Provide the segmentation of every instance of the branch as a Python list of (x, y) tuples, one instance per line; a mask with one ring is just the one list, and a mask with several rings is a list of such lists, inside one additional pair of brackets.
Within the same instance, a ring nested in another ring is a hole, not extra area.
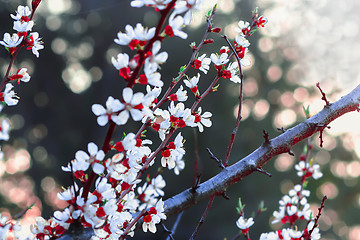
[[(359, 111), (360, 97), (360, 84), (354, 90), (336, 102), (326, 107), (317, 114), (303, 122), (288, 130), (279, 136), (269, 140), (269, 144), (264, 144), (247, 156), (230, 166), (226, 168), (221, 172), (212, 178), (199, 185), (195, 192), (188, 189), (181, 193), (170, 198), (165, 201), (165, 214), (168, 216), (179, 213), (203, 200), (207, 199), (216, 194), (220, 195), (230, 186), (235, 183), (240, 181), (244, 178), (260, 168), (273, 157), (284, 153), (288, 153), (293, 146), (302, 140), (307, 138), (313, 135), (323, 128), (318, 126), (326, 126), (339, 117), (349, 112), (355, 111)], [(64, 235), (58, 239), (88, 239), (85, 234), (91, 234), (93, 229), (84, 229), (76, 232), (75, 236), (70, 233)]]
[(166, 207), (165, 212), (168, 216), (178, 213), (210, 197), (215, 194), (223, 192), (231, 185), (241, 180), (263, 166), (266, 163), (273, 157), (284, 153), (288, 153), (293, 146), (302, 140), (311, 136), (322, 129), (320, 126), (326, 126), (337, 118), (351, 111), (359, 111), (360, 95), (360, 84), (353, 91), (336, 102), (325, 108), (317, 114), (285, 132), (276, 138), (269, 140), (270, 144), (264, 144), (253, 152), (236, 163), (226, 168), (221, 172), (212, 178), (200, 184), (197, 190), (194, 194), (188, 189), (181, 193), (166, 200), (165, 203)]

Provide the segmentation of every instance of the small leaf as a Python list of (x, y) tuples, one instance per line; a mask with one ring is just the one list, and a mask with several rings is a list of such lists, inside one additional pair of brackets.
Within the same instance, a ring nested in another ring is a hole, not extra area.
[(310, 106), (308, 105), (305, 109), (304, 105), (303, 108), (305, 115), (307, 119), (310, 118)]
[(220, 84), (217, 85), (212, 88), (212, 90), (213, 92), (218, 91), (218, 86), (219, 88)]

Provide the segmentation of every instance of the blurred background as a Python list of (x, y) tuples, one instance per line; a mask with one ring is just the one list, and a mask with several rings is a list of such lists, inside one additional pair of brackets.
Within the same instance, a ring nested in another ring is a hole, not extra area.
[[(38, 60), (30, 51), (21, 51), (13, 68), (27, 67), (32, 81), (14, 87), (21, 99), (17, 107), (3, 109), (1, 117), (12, 121), (11, 140), (1, 144), (5, 155), (0, 165), (0, 213), (15, 215), (35, 203), (22, 220), (23, 224), (31, 224), (36, 216), (50, 217), (54, 210), (64, 208), (66, 204), (56, 199), (56, 193), (72, 182), (69, 176), (59, 169), (73, 159), (76, 151), (85, 150), (91, 140), (101, 146), (108, 128), (98, 126), (90, 105), (97, 103), (104, 104), (109, 95), (120, 98), (124, 83), (111, 63), (111, 57), (128, 50), (112, 42), (118, 31), (123, 31), (126, 24), (134, 25), (139, 22), (147, 26), (154, 26), (159, 16), (152, 8), (131, 9), (130, 1), (114, 0), (67, 0), (43, 1), (36, 13), (34, 31), (38, 31), (44, 42), (45, 47)], [(258, 6), (261, 15), (268, 17), (269, 23), (250, 38), (251, 67), (245, 70), (243, 117), (230, 159), (231, 164), (255, 150), (263, 141), (262, 132), (265, 128), (273, 138), (279, 135), (277, 128), (289, 128), (304, 120), (303, 107), (310, 106), (310, 112), (314, 114), (321, 110), (324, 104), (315, 86), (318, 81), (330, 101), (335, 101), (353, 89), (359, 83), (359, 74), (356, 66), (360, 63), (359, 22), (358, 10), (360, 3), (354, 0), (343, 1), (263, 0), (254, 1), (240, 0), (219, 0), (215, 23), (231, 38), (235, 36), (234, 28), (239, 20), (251, 20), (251, 10)], [(321, 167), (324, 176), (319, 180), (310, 182), (308, 186), (312, 193), (310, 200), (315, 215), (324, 195), (328, 197), (320, 221), (322, 239), (360, 239), (360, 182), (360, 140), (359, 113), (350, 113), (331, 124), (331, 129), (324, 131), (324, 146), (320, 149), (318, 135), (312, 138), (313, 146), (312, 157)], [(256, 217), (255, 223), (250, 232), (252, 239), (257, 239), (262, 232), (268, 232), (279, 227), (270, 224), (273, 211), (278, 210), (278, 202), (299, 180), (293, 167), (297, 162), (306, 142), (302, 142), (293, 148), (296, 157), (284, 154), (270, 161), (264, 168), (274, 176), (269, 178), (263, 174), (255, 173), (229, 188), (227, 194), (231, 200), (216, 197), (212, 208), (198, 235), (198, 239), (232, 239), (239, 231), (234, 222), (239, 218), (235, 210), (239, 196), (246, 206), (245, 213), (249, 218), (262, 200), (268, 210)], [(210, 159), (205, 149), (207, 146), (219, 158), (224, 158), (234, 124), (240, 86), (227, 80), (221, 80), (219, 90), (201, 103), (203, 110), (212, 112), (213, 127), (195, 135), (193, 129), (185, 129), (183, 135), (186, 140), (186, 167), (180, 176), (175, 176), (173, 171), (163, 171), (167, 182), (165, 199), (192, 186), (194, 169), (194, 150), (198, 148), (203, 182), (221, 171), (215, 162)], [(180, 66), (186, 64), (191, 54), (190, 42), (199, 42), (205, 29), (205, 13), (217, 2), (207, 0), (205, 9), (193, 14), (193, 24), (186, 29), (190, 37), (185, 40), (174, 38), (163, 42), (162, 50), (169, 52), (169, 60), (161, 67), (162, 78), (166, 85), (177, 73)], [(206, 201), (185, 212), (175, 235), (175, 239), (186, 239), (190, 237), (207, 205)], [(0, 35), (6, 32), (12, 32), (13, 21), (9, 15), (15, 12), (18, 5), (29, 5), (30, 1), (10, 0), (0, 0)], [(220, 47), (226, 44), (220, 36), (213, 34), (215, 43), (204, 47), (199, 54), (217, 52)], [(3, 76), (9, 63), (8, 53), (3, 49), (0, 53), (0, 71)], [(134, 239), (165, 239), (164, 234), (160, 229), (156, 235), (136, 233)], [(118, 128), (115, 137), (120, 139), (122, 132), (135, 132), (139, 126), (134, 124)], [(201, 81), (199, 88), (203, 92), (216, 72), (212, 69)], [(170, 229), (177, 216), (172, 216), (164, 224)], [(197, 73), (191, 70), (189, 76)]]

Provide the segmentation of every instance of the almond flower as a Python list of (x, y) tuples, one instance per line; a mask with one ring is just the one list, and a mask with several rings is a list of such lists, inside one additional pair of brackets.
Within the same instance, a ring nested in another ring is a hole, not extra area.
[(27, 49), (31, 49), (33, 54), (37, 57), (39, 57), (39, 52), (37, 52), (45, 47), (42, 44), (41, 38), (39, 38), (39, 34), (36, 32), (34, 32), (30, 34), (29, 41), (27, 43), (28, 46)]
[(17, 104), (19, 100), (19, 98), (16, 94), (12, 89), (13, 89), (13, 85), (11, 83), (7, 83), (5, 87), (5, 88), (4, 92), (0, 93), (0, 100), (1, 102), (5, 102), (8, 106), (13, 106)]
[(198, 87), (197, 85), (199, 81), (200, 75), (198, 72), (197, 76), (195, 76), (188, 80), (184, 80), (185, 85), (190, 88), (190, 89), (197, 97), (199, 94)]
[(212, 53), (210, 56), (211, 61), (214, 63), (215, 67), (218, 71), (221, 70), (222, 70), (223, 65), (227, 63), (229, 61), (228, 56), (228, 54), (226, 53), (222, 53), (220, 56), (217, 54)]
[(155, 207), (150, 208), (150, 209), (143, 217), (143, 222), (144, 220), (142, 227), (144, 232), (147, 232), (148, 230), (153, 233), (157, 232), (156, 231), (156, 227), (155, 224), (159, 224), (162, 219), (166, 219), (166, 215), (164, 213), (164, 203), (161, 198), (157, 203)]
[(253, 219), (252, 217), (248, 219), (246, 219), (242, 216), (240, 216), (240, 217), (236, 222), (237, 227), (241, 229), (242, 232), (245, 236), (248, 233), (249, 229), (254, 223)]
[(167, 6), (167, 4), (171, 2), (171, 0), (134, 0), (131, 2), (131, 6), (133, 7), (137, 7), (139, 8), (145, 6), (151, 6), (157, 9), (162, 10)]
[(199, 69), (200, 70), (206, 74), (207, 74), (207, 73), (210, 68), (211, 59), (206, 57), (206, 54), (204, 54), (195, 60), (194, 61), (193, 66), (195, 69)]
[(100, 126), (105, 126), (108, 122), (110, 119), (118, 125), (122, 124), (121, 123), (120, 119), (118, 117), (118, 112), (124, 108), (124, 105), (117, 99), (115, 99), (111, 96), (109, 96), (106, 102), (106, 110), (102, 105), (98, 104), (93, 104), (92, 106), (92, 110), (95, 115), (98, 116), (97, 121)]
[(15, 33), (11, 36), (9, 33), (5, 33), (4, 36), (3, 41), (0, 41), (0, 44), (8, 48), (14, 48), (18, 46), (22, 41), (24, 36), (20, 37), (16, 34)]
[(10, 14), (11, 18), (12, 18), (17, 21), (26, 20), (26, 18), (28, 18), (31, 14), (31, 12), (28, 6), (23, 6), (19, 5), (16, 12), (16, 15)]
[(141, 104), (144, 98), (144, 94), (140, 92), (138, 92), (134, 94), (132, 89), (127, 87), (123, 90), (123, 94), (124, 107), (123, 111), (120, 112), (118, 116), (118, 121), (120, 125), (124, 125), (128, 121), (130, 114), (134, 121), (140, 121), (144, 116), (144, 115), (141, 110), (145, 107)]

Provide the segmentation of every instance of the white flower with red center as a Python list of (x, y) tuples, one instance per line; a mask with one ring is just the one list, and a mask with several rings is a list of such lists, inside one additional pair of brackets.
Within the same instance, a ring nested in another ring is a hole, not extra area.
[(150, 6), (154, 7), (159, 10), (163, 10), (167, 5), (167, 4), (171, 2), (171, 0), (134, 0), (131, 2), (131, 6), (133, 7), (137, 7)]
[(178, 158), (183, 158), (181, 157), (185, 154), (185, 150), (183, 148), (183, 138), (180, 132), (175, 139), (174, 142), (170, 142), (167, 146), (161, 153), (162, 157), (161, 159), (161, 163), (163, 167), (168, 167), (168, 169), (172, 169), (175, 168), (176, 164), (175, 159)]
[(81, 162), (83, 161), (88, 162), (91, 166), (92, 164), (93, 171), (97, 174), (101, 174), (103, 173), (105, 169), (104, 165), (100, 163), (104, 158), (105, 156), (105, 152), (104, 154), (103, 150), (99, 150), (97, 145), (95, 143), (91, 142), (88, 145), (88, 150), (89, 154), (88, 154), (84, 151), (80, 150), (75, 153), (75, 158), (76, 160)]
[(235, 42), (237, 45), (238, 46), (242, 46), (244, 48), (248, 48), (250, 46), (250, 42), (243, 36), (241, 35), (237, 35), (235, 38)]
[(0, 93), (0, 100), (1, 102), (5, 102), (8, 106), (13, 106), (17, 104), (19, 100), (19, 98), (16, 94), (12, 89), (13, 89), (13, 85), (11, 83), (7, 83), (5, 87), (5, 88), (4, 92)]
[(28, 82), (30, 81), (30, 76), (27, 72), (27, 68), (22, 68), (18, 70), (16, 74), (14, 74), (9, 77), (10, 79), (10, 81), (17, 80), (18, 80), (18, 84), (21, 82), (19, 81)]
[(165, 135), (168, 133), (169, 129), (171, 126), (170, 117), (170, 113), (166, 110), (162, 110), (158, 108), (154, 112), (154, 114), (156, 117), (152, 123), (152, 128), (156, 131), (158, 132), (159, 136), (160, 139), (163, 140), (165, 139)]
[(13, 25), (13, 29), (17, 31), (20, 36), (27, 36), (27, 32), (32, 30), (34, 23), (33, 21), (15, 21)]
[(95, 190), (92, 194), (96, 196), (97, 197), (97, 201), (94, 203), (101, 203), (105, 201), (106, 200), (114, 199), (116, 196), (114, 188), (112, 188), (111, 184), (107, 183), (107, 178), (98, 178), (95, 183)]
[(228, 58), (228, 54), (227, 53), (223, 53), (219, 55), (217, 54), (212, 53), (210, 56), (211, 60), (214, 64), (216, 69), (219, 71), (221, 71), (225, 65), (229, 60)]
[(45, 47), (42, 44), (41, 38), (39, 38), (39, 34), (36, 32), (32, 32), (34, 33), (31, 33), (28, 40), (27, 41), (27, 48), (28, 50), (31, 49), (33, 54), (37, 57), (39, 57), (39, 52), (37, 52)]
[(9, 33), (5, 33), (4, 36), (3, 41), (0, 41), (0, 44), (6, 47), (8, 50), (10, 54), (14, 54), (15, 50), (16, 52), (16, 47), (22, 42), (23, 38), (23, 36), (19, 37), (19, 35), (17, 34), (10, 35)]
[[(143, 104), (144, 108), (149, 108), (149, 109), (153, 107), (157, 102), (157, 98), (160, 94), (162, 89), (161, 87), (157, 87), (151, 88), (151, 86), (149, 85), (147, 85), (146, 88), (147, 93), (145, 95), (143, 100)], [(152, 114), (154, 113), (151, 110)]]
[(222, 73), (222, 77), (225, 79), (229, 79), (233, 82), (236, 83), (240, 83), (241, 81), (240, 77), (238, 76), (237, 75), (238, 67), (238, 63), (236, 62), (231, 62), (227, 67), (227, 69), (223, 70)]
[(188, 99), (187, 92), (186, 90), (183, 90), (183, 86), (181, 85), (177, 91), (176, 92), (176, 93), (170, 95), (168, 98), (170, 101), (179, 101), (183, 102), (187, 100)]
[(118, 70), (119, 70), (119, 75), (125, 79), (126, 80), (130, 78), (131, 76), (131, 71), (128, 65), (129, 65), (129, 56), (125, 53), (120, 53), (119, 55), (118, 53), (116, 60), (113, 56), (111, 60), (114, 67)]
[(196, 96), (200, 95), (199, 94), (198, 87), (197, 85), (199, 81), (200, 75), (198, 72), (197, 76), (195, 76), (188, 80), (184, 80), (185, 85), (190, 88), (190, 89), (195, 95)]
[(241, 229), (242, 232), (245, 236), (248, 233), (249, 229), (254, 223), (253, 219), (252, 217), (248, 219), (246, 219), (242, 216), (240, 216), (240, 217), (236, 222), (237, 227)]
[(210, 118), (212, 115), (212, 113), (208, 112), (201, 114), (202, 110), (201, 107), (199, 107), (197, 112), (194, 114), (195, 118), (194, 122), (198, 127), (200, 132), (203, 132), (204, 129), (203, 126), (207, 127), (211, 127), (212, 126), (212, 122), (211, 122)]
[(183, 39), (186, 39), (188, 36), (188, 34), (181, 30), (184, 26), (184, 18), (181, 16), (177, 16), (173, 18), (170, 17), (169, 21), (169, 25), (165, 28), (165, 33), (171, 37), (175, 35)]
[(128, 151), (134, 149), (137, 143), (137, 140), (135, 138), (135, 134), (133, 133), (128, 133), (124, 138), (123, 140), (118, 142), (114, 145), (114, 149), (118, 150), (119, 152)]
[(167, 61), (168, 55), (168, 53), (167, 52), (163, 52), (159, 53), (159, 52), (161, 48), (161, 41), (158, 40), (153, 43), (151, 54), (146, 58), (145, 63), (151, 65), (150, 68), (153, 68), (158, 69), (160, 65)]
[(238, 27), (235, 27), (235, 31), (239, 33), (240, 35), (245, 36), (249, 33), (250, 29), (250, 23), (248, 22), (242, 21), (242, 20), (238, 22)]
[(123, 104), (117, 99), (115, 99), (111, 96), (109, 96), (106, 102), (106, 110), (102, 105), (98, 104), (93, 104), (92, 107), (92, 111), (97, 117), (98, 115), (97, 122), (100, 126), (105, 126), (108, 122), (110, 120), (119, 125), (122, 123), (118, 117), (118, 112), (123, 109), (124, 109), (124, 104)]
[(142, 24), (138, 23), (137, 24), (135, 28), (135, 30), (132, 26), (128, 25), (125, 27), (126, 33), (119, 32), (117, 35), (118, 37), (119, 38), (114, 40), (116, 44), (123, 45), (128, 45), (130, 48), (132, 50), (139, 46), (142, 47), (146, 45), (147, 40), (148, 40), (154, 37), (155, 33), (155, 28), (148, 29), (143, 27)]
[(149, 62), (145, 62), (144, 68), (144, 72), (145, 74), (140, 75), (138, 80), (136, 81), (139, 83), (145, 85), (145, 84), (149, 84), (156, 87), (162, 87), (164, 84), (162, 80), (161, 82), (161, 75), (158, 71), (157, 73), (156, 70), (155, 65), (151, 65)]
[(75, 182), (74, 185), (71, 186), (62, 192), (61, 193), (57, 193), (57, 197), (60, 201), (61, 200), (68, 202), (70, 204), (74, 204), (75, 202), (75, 197), (76, 197), (79, 190), (79, 188), (77, 184)]
[[(319, 229), (318, 227), (314, 227), (315, 223), (314, 221), (310, 221), (307, 226), (304, 230), (303, 237), (306, 239), (317, 240), (321, 239), (321, 235), (319, 231)], [(311, 233), (311, 237), (309, 233), (312, 229), (313, 231)]]
[(196, 59), (194, 61), (192, 66), (196, 69), (198, 69), (207, 74), (207, 73), (210, 68), (211, 59), (206, 57), (206, 54), (203, 54), (203, 55)]
[(293, 189), (289, 190), (289, 196), (291, 197), (296, 196), (301, 197), (299, 196), (304, 197), (308, 197), (310, 196), (310, 192), (309, 190), (303, 189), (303, 188), (300, 184), (296, 184), (298, 185), (295, 185)]
[(38, 238), (36, 239), (51, 239), (49, 238), (45, 238), (46, 235), (51, 235), (52, 226), (51, 225), (50, 221), (48, 221), (41, 217), (36, 217), (35, 220), (36, 223), (31, 225), (30, 229), (33, 234)]
[(314, 179), (318, 179), (322, 177), (323, 174), (320, 171), (320, 166), (317, 164), (313, 164), (313, 165), (309, 163), (304, 161), (300, 161), (299, 163), (295, 165), (295, 169), (298, 171), (297, 174), (298, 176), (303, 178), (304, 179), (308, 178), (309, 177), (313, 177)]
[(138, 190), (138, 198), (140, 202), (140, 204), (138, 207), (138, 211), (143, 211), (141, 210), (146, 209), (152, 206), (156, 205), (156, 204), (158, 200), (154, 195), (150, 194), (148, 194), (147, 189), (148, 185), (146, 182), (142, 187), (138, 187), (137, 192)]
[(144, 94), (140, 92), (138, 92), (134, 94), (132, 89), (128, 87), (124, 89), (122, 94), (123, 98), (124, 109), (121, 111), (117, 117), (120, 125), (124, 125), (128, 121), (130, 114), (134, 121), (139, 121), (144, 117), (144, 113), (142, 111), (144, 107), (142, 103), (142, 102), (144, 98)]
[(11, 18), (12, 18), (17, 21), (29, 21), (29, 17), (31, 14), (31, 12), (28, 6), (23, 6), (19, 5), (16, 12), (16, 15), (10, 14)]
[(183, 103), (179, 103), (175, 106), (174, 102), (171, 102), (169, 108), (170, 115), (169, 120), (170, 122), (172, 127), (177, 128), (179, 127), (182, 128), (186, 126), (193, 126), (193, 122), (188, 121), (188, 116), (191, 116), (191, 111), (189, 108), (185, 108), (185, 106)]
[[(191, 21), (192, 15), (192, 10), (197, 9), (199, 9), (202, 3), (202, 0), (180, 0), (182, 1), (177, 1), (175, 5), (175, 9), (172, 15), (181, 14), (185, 12), (186, 12), (184, 16), (184, 23), (185, 25), (189, 25)], [(170, 17), (171, 19), (171, 16)]]
[(75, 159), (68, 163), (69, 164), (65, 167), (63, 166), (61, 167), (64, 172), (72, 172), (74, 176), (78, 179), (83, 182), (86, 180), (85, 177), (86, 176), (85, 172), (89, 167), (90, 165), (91, 164), (83, 160)]
[(264, 27), (265, 25), (268, 21), (267, 17), (261, 16), (255, 21), (258, 28), (259, 26)]
[[(74, 220), (78, 219), (81, 215), (82, 214), (81, 210), (79, 210), (71, 211), (70, 208), (66, 208), (62, 211), (55, 211), (54, 214), (54, 219), (56, 223), (67, 229)], [(72, 208), (71, 208), (72, 210), (74, 209)]]
[(154, 233), (156, 232), (156, 228), (155, 224), (159, 224), (162, 219), (166, 220), (166, 216), (164, 213), (164, 203), (161, 198), (157, 203), (155, 207), (150, 208), (150, 210), (146, 212), (146, 213), (143, 217), (143, 222), (144, 220), (142, 227), (144, 232), (147, 232), (148, 230), (153, 233)]
[(230, 49), (228, 46), (222, 46), (219, 50), (220, 54), (227, 53), (229, 53)]

